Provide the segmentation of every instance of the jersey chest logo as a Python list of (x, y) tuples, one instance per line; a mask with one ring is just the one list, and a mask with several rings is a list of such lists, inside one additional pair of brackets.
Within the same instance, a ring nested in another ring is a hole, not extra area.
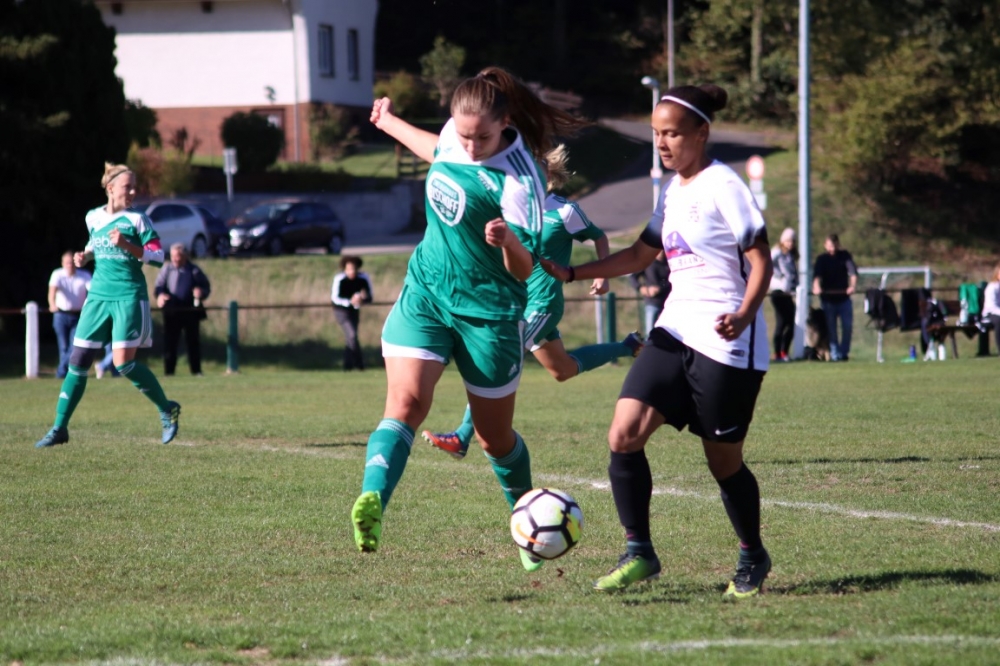
[(448, 226), (455, 226), (459, 224), (464, 214), (466, 203), (466, 194), (463, 188), (450, 178), (440, 173), (434, 173), (427, 179), (426, 191), (429, 202), (440, 220)]

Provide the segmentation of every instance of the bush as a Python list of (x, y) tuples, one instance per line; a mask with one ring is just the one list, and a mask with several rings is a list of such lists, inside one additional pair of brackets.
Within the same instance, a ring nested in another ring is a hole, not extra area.
[(338, 159), (350, 153), (357, 146), (359, 130), (350, 112), (341, 107), (331, 104), (313, 104), (310, 114), (310, 128), (313, 159), (318, 160), (324, 158)]
[(412, 74), (402, 70), (393, 74), (390, 78), (377, 81), (374, 87), (374, 95), (376, 99), (387, 97), (392, 100), (396, 115), (408, 119), (429, 114), (430, 99), (424, 86), (418, 78)]
[(239, 170), (246, 173), (258, 173), (264, 171), (276, 162), (284, 146), (284, 134), (282, 130), (274, 126), (262, 115), (238, 111), (224, 120), (222, 125), (221, 136), (224, 145), (236, 149)]
[(165, 152), (155, 148), (142, 148), (137, 144), (133, 144), (128, 155), (127, 164), (136, 176), (138, 194), (151, 197), (176, 196), (188, 193), (193, 189), (195, 172), (186, 153), (173, 150)]

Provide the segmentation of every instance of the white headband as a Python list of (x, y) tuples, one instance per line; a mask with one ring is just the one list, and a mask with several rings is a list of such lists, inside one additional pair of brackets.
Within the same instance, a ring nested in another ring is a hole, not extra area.
[(690, 103), (674, 96), (666, 95), (661, 98), (661, 101), (670, 101), (681, 105), (693, 111), (711, 125), (712, 120), (703, 112)]

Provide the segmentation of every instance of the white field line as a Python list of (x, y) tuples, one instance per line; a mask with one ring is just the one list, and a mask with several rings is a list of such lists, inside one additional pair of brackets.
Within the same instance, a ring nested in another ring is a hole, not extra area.
[[(857, 509), (826, 503), (799, 502), (761, 498), (762, 505), (822, 513), (835, 514), (860, 519), (877, 519), (913, 522), (948, 527), (977, 529), (989, 532), (1000, 532), (1000, 524), (980, 522), (965, 521), (944, 517), (926, 516), (888, 511)], [(604, 491), (610, 491), (609, 481), (588, 479), (563, 475), (538, 474), (537, 478), (549, 483), (588, 487)], [(295, 453), (344, 459), (358, 455), (355, 451), (338, 449), (336, 453), (322, 449), (308, 449), (297, 447), (282, 448), (264, 445), (252, 447), (264, 451)], [(691, 498), (708, 501), (717, 501), (719, 496), (715, 494), (708, 494), (671, 487), (654, 487), (653, 495), (666, 495)], [(410, 461), (410, 464), (442, 468), (446, 463), (451, 471), (460, 468), (481, 472), (481, 466), (454, 466), (449, 463), (421, 459)]]
[[(1000, 532), (1000, 524), (964, 521), (944, 517), (922, 516), (897, 512), (854, 509), (827, 503), (798, 502), (766, 499), (762, 498), (761, 503), (764, 505), (784, 508), (835, 514), (861, 519), (871, 518), (915, 522), (950, 527), (978, 529), (991, 532)], [(538, 474), (539, 478), (549, 482), (586, 486), (600, 490), (610, 490), (610, 482), (556, 475)], [(705, 495), (707, 494), (670, 487), (654, 487), (653, 495), (666, 495), (715, 501), (719, 499), (717, 494)]]
[(804, 647), (885, 647), (914, 645), (927, 646), (943, 646), (952, 648), (971, 647), (975, 648), (1000, 646), (1000, 637), (991, 637), (948, 635), (936, 636), (916, 635), (903, 636), (866, 636), (830, 638), (794, 639), (742, 639), (694, 640), (663, 643), (647, 641), (632, 645), (612, 646), (596, 646), (586, 649), (540, 647), (515, 649), (501, 653), (471, 650), (434, 651), (423, 657), (449, 661), (461, 661), (472, 659), (488, 661), (499, 658), (522, 658), (567, 657), (594, 660), (606, 655), (643, 654), (661, 654), (698, 651), (709, 651), (733, 649), (790, 649)]

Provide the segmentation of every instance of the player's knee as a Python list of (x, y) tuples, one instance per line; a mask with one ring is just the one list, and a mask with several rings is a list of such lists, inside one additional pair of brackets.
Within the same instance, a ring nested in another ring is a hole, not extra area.
[(76, 346), (74, 346), (71, 352), (69, 363), (74, 366), (86, 369), (90, 368), (97, 354), (98, 350)]
[(424, 399), (420, 396), (408, 393), (387, 395), (386, 414), (408, 423), (422, 423), (430, 409), (430, 399)]
[(645, 439), (639, 436), (638, 428), (633, 428), (626, 425), (625, 427), (613, 423), (608, 433), (608, 443), (611, 451), (617, 453), (631, 453), (642, 449), (645, 443)]

